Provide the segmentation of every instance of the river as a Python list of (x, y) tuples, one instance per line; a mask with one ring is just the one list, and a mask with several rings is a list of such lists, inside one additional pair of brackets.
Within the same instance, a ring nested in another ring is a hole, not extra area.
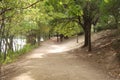
[[(16, 51), (17, 51), (23, 48), (26, 44), (26, 39), (16, 38), (13, 39), (13, 45), (12, 43), (13, 47), (13, 50)], [(4, 40), (2, 40), (1, 49), (2, 52), (5, 52), (5, 45)], [(9, 42), (9, 39), (8, 40)]]

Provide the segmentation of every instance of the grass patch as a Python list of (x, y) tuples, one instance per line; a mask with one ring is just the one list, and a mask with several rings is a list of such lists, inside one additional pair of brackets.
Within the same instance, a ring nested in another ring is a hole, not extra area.
[(5, 64), (7, 64), (13, 62), (20, 56), (31, 51), (32, 50), (37, 47), (37, 45), (33, 45), (35, 46), (28, 44), (24, 46), (21, 50), (13, 52), (14, 51), (8, 51), (6, 58), (6, 60), (4, 60), (4, 57), (2, 53), (0, 55), (0, 63)]

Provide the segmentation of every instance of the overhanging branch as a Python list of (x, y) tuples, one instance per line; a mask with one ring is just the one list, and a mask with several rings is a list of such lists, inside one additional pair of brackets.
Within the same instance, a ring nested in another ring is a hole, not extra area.
[[(7, 9), (3, 9), (0, 11), (0, 15), (4, 14), (5, 12), (10, 11), (16, 8), (9, 8)], [(25, 7), (19, 9), (26, 9), (35, 5), (41, 1), (39, 0)]]
[(80, 24), (83, 28), (84, 24), (81, 22), (81, 18), (82, 17), (78, 16), (78, 20), (79, 26)]
[(22, 9), (26, 9), (35, 5), (39, 2), (41, 1), (37, 1), (27, 6), (22, 8)]
[(77, 17), (72, 17), (70, 18), (57, 18), (52, 21), (54, 23), (58, 23), (71, 22), (72, 21), (77, 22), (76, 18), (77, 20)]

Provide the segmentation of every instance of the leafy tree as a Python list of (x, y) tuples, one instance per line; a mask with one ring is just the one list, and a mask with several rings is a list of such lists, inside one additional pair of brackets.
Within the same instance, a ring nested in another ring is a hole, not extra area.
[[(18, 12), (16, 8), (13, 7), (19, 7), (22, 5), (18, 3), (17, 0), (12, 1), (6, 0), (3, 1), (3, 0), (0, 2), (0, 9), (1, 7), (0, 12), (0, 27), (1, 25), (0, 30), (0, 40), (1, 38), (0, 43), (0, 53), (1, 51), (2, 43), (3, 41), (6, 47), (5, 48), (4, 55), (4, 59), (6, 59), (7, 46), (9, 46), (8, 39), (9, 38), (11, 38), (11, 40), (13, 35), (10, 35), (8, 31), (9, 31), (11, 27), (11, 23), (10, 25), (12, 19), (17, 12)], [(9, 48), (10, 50), (10, 47)]]
[[(100, 7), (99, 5), (101, 4), (101, 0), (100, 1), (92, 0), (67, 0), (62, 1), (62, 0), (57, 1), (55, 0), (48, 0), (48, 2), (46, 4), (51, 8), (49, 12), (52, 14), (50, 15), (55, 15), (55, 13), (57, 14), (61, 14), (64, 16), (54, 16), (54, 23), (55, 21), (59, 23), (63, 22), (61, 23), (66, 23), (67, 21), (67, 23), (71, 22), (71, 21), (76, 23), (81, 27), (83, 28), (85, 35), (84, 47), (87, 47), (88, 45), (88, 50), (91, 51), (91, 25), (95, 25), (97, 22), (99, 18), (99, 11)], [(50, 12), (54, 12), (54, 14), (52, 13)]]
[[(0, 40), (1, 38), (0, 43), (0, 54), (1, 52), (2, 43), (3, 41), (6, 47), (5, 48), (4, 55), (4, 59), (6, 59), (6, 54), (10, 48), (11, 51), (12, 49), (12, 42), (14, 37), (20, 35), (26, 35), (26, 34), (29, 30), (36, 29), (36, 25), (34, 20), (35, 20), (36, 17), (33, 17), (34, 14), (35, 16), (34, 11), (36, 10), (37, 12), (37, 9), (35, 9), (34, 10), (34, 5), (35, 5), (40, 1), (36, 1), (35, 3), (35, 0), (23, 1), (13, 0), (15, 1), (9, 0), (4, 0), (0, 1)], [(30, 21), (25, 20), (26, 16), (28, 17), (29, 15), (29, 19), (28, 20)], [(32, 15), (30, 14), (28, 13), (30, 12), (27, 12), (31, 10), (32, 11)], [(27, 11), (24, 10), (27, 9), (29, 10)], [(7, 40), (10, 39), (10, 41)], [(31, 20), (30, 18), (31, 16)], [(24, 27), (23, 25), (24, 23)], [(29, 29), (28, 27), (29, 25)], [(24, 21), (26, 22), (23, 22)]]

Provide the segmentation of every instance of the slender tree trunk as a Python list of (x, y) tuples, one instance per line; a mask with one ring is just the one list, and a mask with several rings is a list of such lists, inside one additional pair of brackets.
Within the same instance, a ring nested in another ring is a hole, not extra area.
[(38, 41), (38, 45), (40, 45), (40, 36), (37, 37)]
[(0, 55), (2, 51), (1, 46), (2, 48), (2, 40), (0, 36)]
[(76, 42), (79, 43), (78, 39), (79, 40), (78, 38), (78, 34), (76, 34), (77, 37)]
[[(2, 67), (1, 69), (2, 65), (2, 61), (0, 61), (0, 75), (0, 80), (3, 80), (1, 79), (2, 71)], [(0, 60), (2, 59), (2, 58), (1, 50), (2, 52), (1, 47), (2, 40), (0, 38)]]
[(4, 21), (5, 23), (4, 18), (4, 14), (0, 17), (2, 17), (0, 28), (0, 53), (2, 50), (2, 42), (3, 40), (2, 41), (4, 34), (4, 28), (5, 24)]
[(59, 42), (59, 34), (57, 32), (57, 42)]
[[(0, 61), (0, 79), (1, 80), (2, 68), (1, 69), (2, 65), (2, 61)], [(2, 59), (2, 55), (0, 51), (0, 60)], [(0, 49), (1, 51), (1, 44), (0, 45)], [(1, 40), (0, 42), (1, 43)]]
[(49, 39), (51, 39), (51, 34), (50, 31), (48, 37), (49, 35)]
[(2, 75), (2, 63), (0, 61), (0, 80), (2, 80), (2, 77), (1, 79)]
[(6, 56), (7, 50), (7, 45), (6, 40), (3, 40), (3, 44), (5, 45), (4, 56), (4, 62), (6, 60), (7, 54)]
[(8, 49), (12, 51), (13, 51), (13, 36), (10, 36), (9, 41), (11, 42), (8, 42)]
[[(5, 40), (5, 14), (1, 14), (3, 15), (0, 17), (2, 17), (1, 26), (1, 33), (0, 31), (1, 38), (2, 42), (3, 41), (3, 44), (5, 44), (5, 48), (6, 48), (6, 44), (4, 38)], [(4, 51), (4, 61), (6, 58), (6, 51)], [(5, 50), (6, 50), (7, 49), (5, 49)], [(3, 40), (2, 40), (2, 39), (3, 39)]]
[(64, 38), (63, 34), (60, 34), (60, 42), (64, 41), (63, 40), (63, 36)]

